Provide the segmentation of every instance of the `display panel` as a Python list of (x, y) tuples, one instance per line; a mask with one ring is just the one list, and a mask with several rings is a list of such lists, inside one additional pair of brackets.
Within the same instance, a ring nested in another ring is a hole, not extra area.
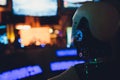
[(58, 4), (57, 0), (12, 0), (12, 5), (13, 13), (17, 15), (33, 16), (42, 16), (40, 17), (45, 16), (56, 16), (57, 14)]
[[(86, 62), (83, 60), (64, 60), (62, 61), (58, 61), (60, 62), (55, 61), (57, 62), (52, 62), (50, 63), (50, 67), (51, 71), (57, 71), (62, 70), (66, 70), (73, 66), (77, 64), (82, 64)], [(58, 67), (58, 65), (59, 65), (59, 66)]]
[(7, 0), (0, 0), (0, 6), (7, 6)]
[[(18, 68), (11, 70), (3, 72), (0, 74), (0, 80), (14, 80), (23, 79), (28, 77), (35, 76), (35, 75), (43, 73), (43, 72), (42, 68), (38, 65), (31, 66), (30, 64), (30, 66), (26, 66), (24, 67)], [(5, 75), (6, 75), (6, 76), (5, 77)]]
[(66, 8), (71, 8), (80, 7), (82, 5), (76, 2), (80, 0), (63, 0), (63, 7)]
[(78, 54), (77, 55), (77, 50), (74, 48), (68, 48), (66, 49), (60, 49), (56, 50), (56, 56), (59, 57), (64, 57), (77, 56)]
[(84, 4), (86, 2), (99, 2), (101, 0), (63, 0), (63, 7), (66, 8), (77, 8), (81, 6), (83, 5), (81, 4)]

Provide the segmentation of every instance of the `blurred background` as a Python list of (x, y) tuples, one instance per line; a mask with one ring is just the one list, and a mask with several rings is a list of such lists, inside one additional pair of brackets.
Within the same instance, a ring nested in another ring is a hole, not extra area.
[(59, 74), (69, 68), (69, 67), (79, 63), (85, 63), (84, 59), (80, 59), (75, 48), (71, 46), (71, 41), (72, 21), (72, 17), (76, 9), (82, 5), (87, 1), (92, 2), (106, 2), (111, 4), (115, 6), (118, 11), (120, 11), (120, 1), (118, 0), (0, 0), (0, 80), (45, 80), (49, 78)]

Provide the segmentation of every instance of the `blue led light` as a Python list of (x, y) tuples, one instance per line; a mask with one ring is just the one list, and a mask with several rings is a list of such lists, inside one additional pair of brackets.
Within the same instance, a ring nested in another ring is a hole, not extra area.
[(77, 64), (82, 64), (86, 62), (83, 60), (70, 60), (68, 61), (54, 62), (50, 63), (51, 72), (52, 71), (65, 70), (71, 67), (72, 66), (76, 65)]
[(63, 57), (68, 56), (77, 56), (77, 50), (75, 49), (67, 49), (63, 50), (58, 50), (57, 49), (56, 54), (58, 57), (62, 57), (65, 56)]
[(0, 29), (6, 29), (6, 25), (0, 25)]
[(21, 68), (8, 71), (4, 72), (0, 74), (0, 80), (16, 80), (24, 78), (31, 76), (33, 76), (37, 74), (41, 74), (43, 72), (41, 68), (39, 67), (41, 66), (36, 65), (34, 66), (30, 66)]
[(19, 38), (18, 41), (20, 44), (21, 48), (24, 48), (24, 45), (20, 43), (23, 41)]
[(21, 43), (21, 39), (19, 37), (18, 42)]
[(46, 45), (45, 44), (41, 44), (41, 47), (45, 47)]
[(8, 44), (7, 34), (5, 33), (1, 35), (0, 36), (0, 43), (2, 43), (6, 45), (7, 44)]

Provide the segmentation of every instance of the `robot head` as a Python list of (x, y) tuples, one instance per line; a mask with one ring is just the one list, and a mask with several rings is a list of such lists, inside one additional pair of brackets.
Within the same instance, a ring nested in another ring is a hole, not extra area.
[[(117, 31), (119, 27), (118, 25), (119, 23), (119, 17), (120, 19), (118, 11), (111, 5), (101, 2), (98, 2), (94, 3), (90, 2), (88, 3), (83, 4), (80, 8), (77, 9), (73, 17), (72, 32), (72, 41), (75, 46), (76, 46), (79, 51), (77, 52), (80, 52), (82, 47), (82, 51), (84, 46), (85, 49), (83, 49), (87, 52), (86, 50), (90, 48), (91, 47), (95, 47), (102, 45), (100, 46), (105, 46), (100, 44), (103, 42), (104, 45), (104, 42), (108, 42), (113, 38)], [(92, 51), (92, 49), (89, 50)]]
[(108, 4), (101, 2), (92, 3), (90, 2), (91, 3), (86, 3), (81, 6), (81, 7), (77, 9), (73, 17), (72, 33), (72, 38), (74, 39), (77, 35), (78, 33), (82, 33), (78, 31), (78, 28), (81, 20), (83, 22), (82, 20), (84, 19), (85, 20), (86, 18), (86, 24), (90, 23), (89, 24), (89, 28), (92, 35), (99, 40), (106, 41), (110, 40), (115, 34), (116, 33), (118, 29), (119, 15), (118, 11), (112, 6)]

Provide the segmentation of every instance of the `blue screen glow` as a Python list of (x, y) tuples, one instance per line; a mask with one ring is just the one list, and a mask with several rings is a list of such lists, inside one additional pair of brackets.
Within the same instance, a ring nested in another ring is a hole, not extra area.
[(5, 45), (8, 44), (8, 40), (7, 36), (6, 32), (7, 34), (6, 29), (6, 25), (0, 25), (0, 43)]
[(58, 50), (56, 51), (56, 55), (59, 57), (72, 56), (77, 56), (77, 50), (75, 49), (64, 49), (62, 50)]
[(36, 65), (34, 66), (30, 66), (24, 67), (17, 69), (12, 70), (4, 72), (0, 74), (0, 80), (17, 80), (31, 76), (33, 76), (37, 74), (41, 74), (42, 72), (42, 68), (41, 70), (40, 66)]
[(4, 34), (0, 34), (0, 43), (5, 44), (5, 45), (8, 44), (8, 40), (7, 35), (5, 32)]
[(66, 61), (54, 62), (50, 63), (51, 72), (52, 71), (54, 71), (65, 70), (71, 67), (72, 66), (76, 65), (77, 64), (81, 64), (86, 62), (83, 60), (68, 60), (70, 61)]

